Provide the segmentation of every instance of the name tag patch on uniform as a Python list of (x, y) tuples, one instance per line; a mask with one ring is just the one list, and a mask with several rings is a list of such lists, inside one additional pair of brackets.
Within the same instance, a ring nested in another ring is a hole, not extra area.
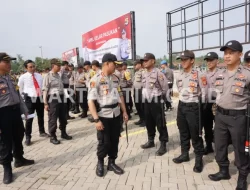
[(106, 90), (103, 90), (103, 94), (106, 95), (108, 94), (108, 89), (104, 89)]
[(164, 80), (163, 75), (161, 75), (159, 76), (161, 80)]
[(0, 89), (7, 88), (7, 85), (5, 84), (0, 84)]
[(91, 89), (92, 88), (95, 88), (96, 85), (95, 82), (92, 81), (90, 84)]
[(194, 87), (190, 87), (190, 91), (193, 92), (194, 92)]
[(197, 74), (195, 72), (192, 76), (193, 79), (196, 79), (197, 78)]
[(106, 82), (105, 78), (101, 78), (100, 82)]
[(242, 83), (240, 82), (236, 82), (235, 85), (241, 87), (242, 85)]
[(207, 85), (207, 81), (206, 77), (201, 77), (202, 83), (205, 87)]
[(245, 78), (245, 75), (241, 74), (240, 75), (239, 73), (238, 78), (243, 79), (241, 78)]

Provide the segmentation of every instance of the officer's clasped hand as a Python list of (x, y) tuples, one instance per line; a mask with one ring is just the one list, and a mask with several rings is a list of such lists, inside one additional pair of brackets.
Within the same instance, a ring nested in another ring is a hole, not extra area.
[(96, 129), (99, 131), (104, 130), (104, 127), (101, 121), (99, 121), (99, 122), (95, 124)]

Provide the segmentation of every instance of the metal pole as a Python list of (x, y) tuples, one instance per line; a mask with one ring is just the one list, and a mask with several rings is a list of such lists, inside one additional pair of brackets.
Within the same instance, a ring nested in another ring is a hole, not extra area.
[(169, 56), (170, 68), (173, 68), (172, 57), (172, 51), (173, 53), (172, 46), (172, 37), (171, 22), (171, 14), (169, 14), (169, 19), (168, 17), (169, 21)]
[(184, 43), (185, 51), (187, 49), (186, 36), (186, 9), (184, 9)]
[(204, 24), (203, 11), (203, 3), (201, 3), (201, 18), (202, 16), (201, 21), (201, 28), (202, 42), (201, 40), (202, 46), (202, 50), (204, 47), (204, 33), (203, 35), (204, 31)]
[[(183, 25), (182, 23), (181, 25), (181, 39), (182, 37), (181, 42), (181, 46), (183, 52)], [(183, 21), (183, 17), (182, 12), (183, 10), (181, 10), (181, 24), (182, 22)]]
[(41, 51), (41, 55), (42, 63), (43, 65), (43, 51), (42, 46), (39, 46), (39, 47)]
[(245, 42), (247, 42), (247, 0), (245, 0)]
[(225, 13), (224, 15), (225, 4), (224, 0), (223, 1), (223, 46), (225, 43), (225, 32), (224, 27), (225, 29)]
[(200, 50), (200, 0), (198, 0), (198, 47)]
[(219, 46), (221, 46), (221, 24), (222, 20), (221, 15), (221, 0), (219, 0)]

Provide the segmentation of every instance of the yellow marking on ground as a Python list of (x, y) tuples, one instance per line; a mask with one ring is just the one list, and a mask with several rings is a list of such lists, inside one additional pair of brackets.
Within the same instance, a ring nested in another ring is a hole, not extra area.
[[(147, 131), (146, 129), (142, 129), (144, 130), (139, 130), (134, 132), (128, 133), (128, 136), (131, 136), (143, 133)], [(176, 124), (176, 121), (172, 121), (168, 122), (166, 126), (168, 126)], [(122, 135), (122, 137), (126, 137), (126, 130), (124, 135)]]

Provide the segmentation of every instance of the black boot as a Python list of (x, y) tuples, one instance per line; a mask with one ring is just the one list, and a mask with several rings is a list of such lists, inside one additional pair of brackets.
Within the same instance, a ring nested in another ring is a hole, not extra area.
[(140, 125), (143, 121), (141, 119), (138, 121), (133, 123), (136, 125)]
[(144, 119), (141, 124), (138, 126), (142, 127), (145, 127), (146, 125)]
[(25, 142), (26, 146), (30, 146), (31, 144), (31, 138), (30, 137), (26, 137), (26, 138)]
[(26, 159), (23, 157), (21, 158), (15, 158), (15, 162), (14, 165), (16, 168), (26, 166), (33, 165), (35, 163), (34, 160), (30, 160)]
[(85, 111), (84, 110), (80, 116), (82, 118), (87, 118), (87, 112)]
[(6, 184), (10, 184), (12, 181), (12, 176), (13, 178), (11, 163), (7, 163), (9, 164), (4, 164), (3, 166), (4, 170), (3, 183)]
[(229, 168), (227, 167), (220, 167), (220, 171), (219, 172), (214, 174), (210, 174), (208, 177), (213, 181), (228, 180), (232, 177), (230, 176), (229, 172)]
[(194, 172), (197, 173), (201, 173), (203, 169), (203, 163), (202, 156), (197, 156), (195, 159), (195, 165), (193, 169)]
[(60, 143), (60, 142), (57, 138), (56, 136), (51, 136), (50, 138), (50, 142), (55, 145), (61, 144)]
[(207, 145), (204, 150), (204, 155), (207, 155), (214, 152), (213, 148), (211, 143), (207, 143)]
[(190, 160), (189, 155), (188, 153), (183, 153), (178, 157), (173, 159), (173, 162), (177, 164), (179, 164), (183, 162), (188, 162)]
[(108, 164), (107, 170), (109, 171), (113, 171), (115, 174), (122, 175), (124, 172), (120, 167), (115, 164), (115, 160), (113, 159), (109, 159)]
[(80, 113), (79, 107), (76, 107), (76, 108), (73, 113), (73, 114), (77, 114)]
[(146, 149), (150, 148), (155, 147), (154, 141), (149, 140), (148, 142), (142, 145), (141, 146), (142, 149)]
[(67, 117), (67, 120), (71, 120), (75, 119), (75, 117), (71, 117), (69, 114)]
[(98, 159), (98, 161), (96, 169), (96, 175), (100, 177), (103, 177), (104, 175), (104, 160), (102, 159)]
[(166, 146), (166, 142), (163, 141), (163, 143), (162, 141), (160, 147), (156, 153), (156, 156), (160, 156), (164, 155), (167, 151)]
[(247, 175), (245, 175), (239, 174), (237, 184), (236, 190), (247, 190)]
[(72, 138), (72, 136), (69, 136), (64, 129), (63, 131), (62, 129), (61, 134), (61, 138), (68, 140), (71, 140)]

